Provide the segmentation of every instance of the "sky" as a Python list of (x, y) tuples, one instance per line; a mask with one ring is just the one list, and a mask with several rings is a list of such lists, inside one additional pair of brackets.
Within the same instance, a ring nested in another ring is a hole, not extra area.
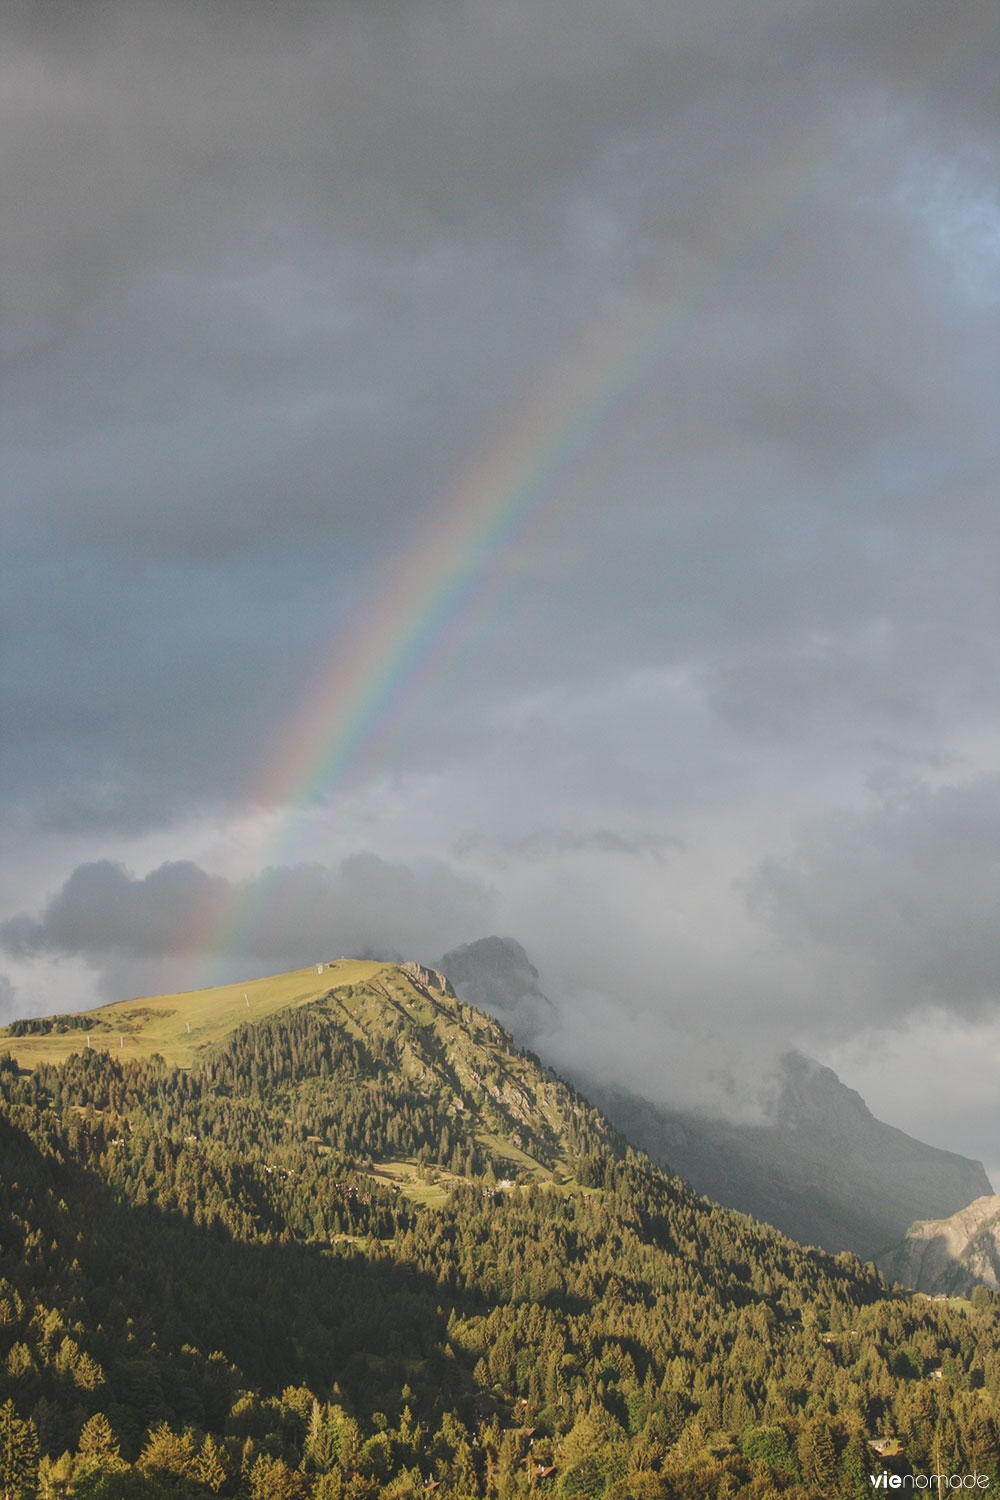
[(772, 1059), (792, 1045), (832, 1065), (881, 1118), (1000, 1169), (1000, 647), (997, 480), (1000, 439), (1000, 16), (993, 0), (618, 0), (287, 0), (9, 0), (0, 19), (0, 123), (3, 403), (0, 911), (0, 1019), (277, 971), (345, 952), (425, 958), (496, 931), (524, 944), (560, 1013), (562, 1054), (666, 1102), (750, 1110)]

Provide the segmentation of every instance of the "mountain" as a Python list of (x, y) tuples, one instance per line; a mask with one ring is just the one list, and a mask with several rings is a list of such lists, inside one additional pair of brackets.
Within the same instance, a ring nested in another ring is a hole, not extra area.
[[(903, 1433), (911, 1462), (925, 1465), (939, 1449), (964, 1467), (998, 1449), (1000, 1301), (988, 1296), (959, 1311), (889, 1291), (874, 1267), (802, 1247), (741, 1215), (712, 1205), (633, 1148), (585, 1098), (519, 1047), (497, 1021), (459, 998), (441, 972), (419, 966), (344, 961), (221, 989), (127, 1001), (86, 1014), (13, 1023), (0, 1056), (0, 1494), (106, 1500), (227, 1495), (236, 1500), (383, 1500), (506, 1500), (547, 1488), (560, 1500), (818, 1500), (853, 1500), (869, 1491), (875, 1433)], [(922, 1372), (946, 1362), (949, 1374), (926, 1402)]]
[(923, 1220), (912, 1225), (901, 1244), (880, 1258), (879, 1266), (890, 1280), (930, 1295), (969, 1295), (977, 1284), (995, 1291), (1000, 1289), (1000, 1196), (986, 1194), (947, 1218)]
[(555, 1009), (540, 987), (538, 972), (519, 943), (508, 937), (490, 936), (450, 951), (436, 962), (436, 967), (445, 973), (464, 999), (479, 1009), (496, 1016), (523, 1045), (530, 1046), (555, 1022)]
[[(291, 1114), (307, 1118), (311, 1102), (351, 1118), (336, 1136), (336, 1146), (350, 1156), (384, 1155), (389, 1147), (428, 1152), (440, 1160), (442, 1143), (454, 1139), (476, 1156), (545, 1180), (581, 1152), (623, 1150), (621, 1139), (595, 1109), (521, 1053), (494, 1019), (459, 1000), (445, 975), (412, 961), (402, 965), (343, 959), (290, 973), (203, 991), (116, 1003), (83, 1014), (12, 1022), (5, 1043), (18, 1067), (38, 1069), (43, 1062), (72, 1061), (75, 1068), (160, 1058), (210, 1086), (242, 1065), (241, 1038), (255, 1038), (249, 1080), (256, 1085), (270, 1067), (277, 1088), (287, 1066), (301, 1076), (293, 1095), (278, 1089)], [(280, 1049), (286, 1045), (316, 1062), (316, 1077), (307, 1063), (283, 1062)], [(397, 1117), (384, 1120), (372, 1107), (373, 1094), (398, 1109)], [(264, 1038), (271, 1053), (270, 1065), (259, 1060)]]
[[(574, 1080), (629, 1139), (715, 1201), (771, 1224), (800, 1242), (872, 1259), (899, 1240), (916, 1218), (949, 1215), (993, 1189), (981, 1163), (923, 1143), (876, 1119), (857, 1092), (845, 1086), (832, 1070), (793, 1052), (781, 1058), (777, 1082), (762, 1124), (736, 1123), (691, 1110), (674, 1110), (577, 1072)], [(540, 994), (538, 974), (516, 942), (493, 938), (472, 944), (439, 961), (459, 993), (500, 1017), (519, 1039), (531, 1042), (552, 1023), (553, 1008)]]
[(735, 1123), (690, 1112), (670, 1111), (621, 1090), (591, 1087), (587, 1090), (624, 1133), (711, 1198), (772, 1224), (802, 1243), (817, 1244), (830, 1251), (849, 1250), (865, 1259), (875, 1258), (902, 1235), (918, 1215), (946, 1216), (992, 1188), (982, 1164), (921, 1142), (876, 1119), (857, 1092), (845, 1086), (832, 1070), (792, 1052), (780, 1059), (777, 1092), (764, 1124)]

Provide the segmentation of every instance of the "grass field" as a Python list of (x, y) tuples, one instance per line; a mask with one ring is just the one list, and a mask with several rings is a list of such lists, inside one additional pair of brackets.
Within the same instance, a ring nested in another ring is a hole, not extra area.
[(511, 1142), (491, 1132), (480, 1130), (475, 1133), (478, 1144), (490, 1155), (502, 1158), (510, 1162), (517, 1178), (522, 1180), (529, 1176), (537, 1181), (549, 1183), (553, 1180), (551, 1171)]
[[(121, 1001), (84, 1013), (94, 1026), (89, 1035), (90, 1048), (115, 1052), (124, 1057), (140, 1058), (158, 1054), (170, 1063), (188, 1068), (203, 1050), (216, 1044), (246, 1020), (258, 1021), (280, 1011), (315, 1002), (336, 988), (364, 983), (386, 966), (379, 963), (356, 960), (344, 960), (324, 965), (322, 974), (315, 967), (209, 989)], [(22, 1068), (31, 1069), (43, 1062), (58, 1062), (88, 1046), (88, 1031), (74, 1029), (45, 1035), (10, 1036), (0, 1031), (0, 1053), (9, 1052)]]
[(427, 1206), (440, 1206), (447, 1200), (450, 1190), (464, 1179), (438, 1166), (422, 1170), (416, 1162), (409, 1160), (392, 1160), (375, 1163), (371, 1174), (384, 1185), (391, 1183), (397, 1186), (403, 1195), (412, 1203)]

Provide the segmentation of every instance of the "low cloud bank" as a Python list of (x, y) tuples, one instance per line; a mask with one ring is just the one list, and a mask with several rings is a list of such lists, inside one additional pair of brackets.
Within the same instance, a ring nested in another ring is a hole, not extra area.
[(486, 888), (436, 864), (413, 868), (359, 852), (332, 869), (318, 864), (270, 869), (240, 883), (210, 874), (192, 862), (167, 863), (139, 878), (120, 864), (102, 860), (77, 867), (38, 917), (21, 914), (0, 925), (0, 946), (13, 958), (21, 960), (55, 956), (83, 958), (95, 973), (99, 992), (108, 999), (182, 984), (191, 987), (252, 971), (279, 971), (339, 953), (418, 954), (448, 946), (457, 927), (466, 936), (475, 936), (489, 920), (490, 896)]

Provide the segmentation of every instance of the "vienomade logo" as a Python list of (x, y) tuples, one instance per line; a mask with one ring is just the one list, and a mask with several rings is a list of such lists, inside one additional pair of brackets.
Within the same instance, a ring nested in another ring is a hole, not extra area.
[(985, 1490), (991, 1486), (991, 1479), (989, 1475), (975, 1473), (965, 1474), (954, 1474), (938, 1473), (901, 1475), (884, 1471), (876, 1475), (870, 1474), (871, 1485), (876, 1489), (889, 1490), (902, 1490), (906, 1489), (926, 1491)]

